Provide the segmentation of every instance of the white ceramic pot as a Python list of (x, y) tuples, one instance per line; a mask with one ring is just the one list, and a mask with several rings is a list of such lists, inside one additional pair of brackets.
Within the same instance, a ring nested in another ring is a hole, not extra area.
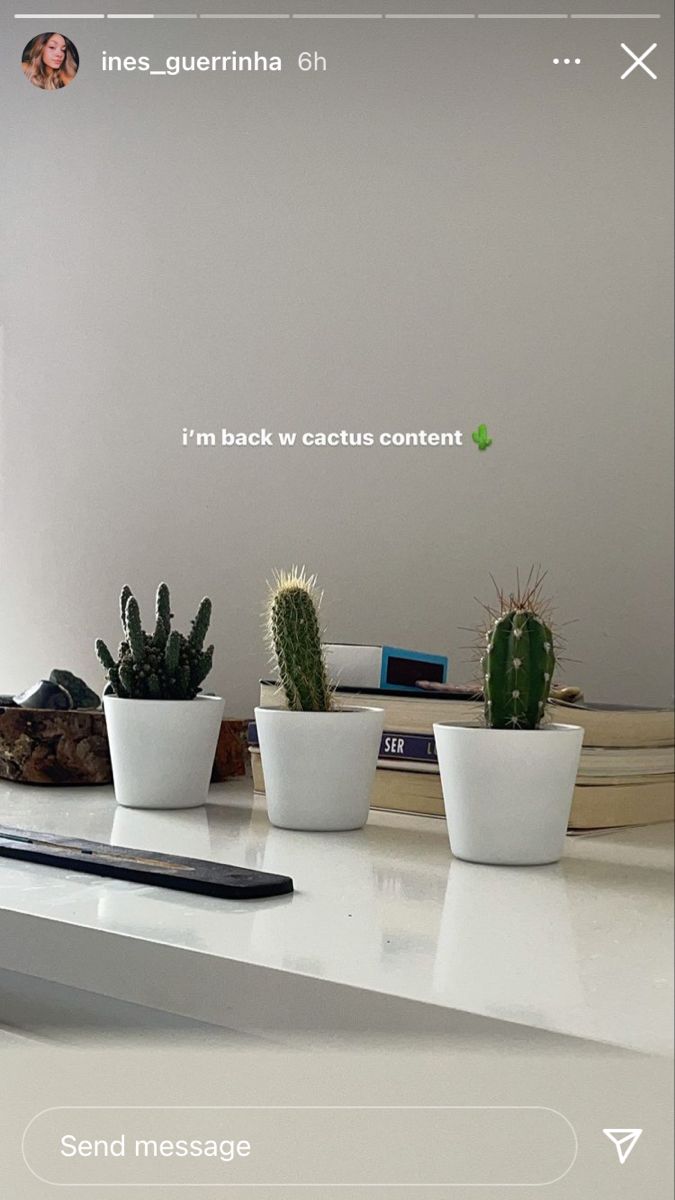
[(202, 696), (186, 701), (137, 700), (106, 696), (103, 701), (112, 763), (115, 796), (118, 804), (128, 808), (169, 809), (194, 808), (206, 802), (224, 706), (222, 697)]
[(536, 730), (497, 730), (485, 728), (465, 728), (439, 724), (434, 728), (451, 850), (457, 858), (479, 863), (505, 865), (533, 865), (557, 862), (562, 855), (584, 731), (578, 726), (552, 724)]
[(384, 710), (376, 708), (356, 708), (320, 713), (256, 708), (255, 714), (265, 781), (268, 816), (272, 824), (280, 828), (311, 831), (335, 831), (361, 828), (367, 820), (384, 719)]

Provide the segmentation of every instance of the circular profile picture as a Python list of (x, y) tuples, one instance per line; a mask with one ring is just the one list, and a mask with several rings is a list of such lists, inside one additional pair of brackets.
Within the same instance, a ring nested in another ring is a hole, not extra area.
[(57, 32), (45, 32), (33, 38), (26, 46), (22, 55), (22, 68), (26, 77), (33, 86), (45, 90), (58, 90), (69, 85), (76, 76), (79, 66), (79, 53), (71, 40)]

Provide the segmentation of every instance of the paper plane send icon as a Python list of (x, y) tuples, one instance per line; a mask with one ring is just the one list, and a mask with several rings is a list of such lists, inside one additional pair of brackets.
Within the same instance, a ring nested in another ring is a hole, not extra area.
[(628, 1158), (638, 1141), (643, 1131), (642, 1129), (603, 1129), (603, 1133), (614, 1143), (621, 1166), (626, 1162)]

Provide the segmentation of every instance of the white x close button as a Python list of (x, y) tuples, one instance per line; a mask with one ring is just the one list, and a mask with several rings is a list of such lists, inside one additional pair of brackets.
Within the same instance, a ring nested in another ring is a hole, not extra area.
[(653, 43), (642, 55), (637, 55), (625, 44), (621, 42), (621, 47), (634, 61), (621, 76), (622, 80), (626, 79), (638, 66), (654, 80), (657, 80), (657, 75), (646, 65), (644, 61), (653, 51), (657, 47), (657, 43)]

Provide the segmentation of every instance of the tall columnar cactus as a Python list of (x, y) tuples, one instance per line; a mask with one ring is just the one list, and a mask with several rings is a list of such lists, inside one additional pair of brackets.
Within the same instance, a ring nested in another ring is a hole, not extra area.
[(315, 577), (293, 568), (291, 572), (277, 572), (270, 587), (266, 617), (267, 635), (289, 710), (326, 712), (332, 709), (332, 692), (329, 684), (318, 613), (320, 600)]
[(125, 586), (120, 596), (120, 614), (124, 637), (119, 647), (116, 661), (101, 638), (96, 640), (96, 651), (108, 679), (108, 692), (122, 698), (166, 700), (192, 700), (201, 690), (201, 685), (211, 670), (214, 646), (203, 647), (211, 616), (211, 602), (207, 597), (202, 600), (187, 637), (171, 629), (172, 618), (169, 589), (163, 582), (157, 590), (155, 626), (153, 634), (146, 633), (142, 627), (139, 605), (129, 588)]
[(532, 581), (532, 575), (522, 592), (519, 586), (516, 594), (507, 595), (498, 589), (498, 609), (488, 608), (490, 623), (485, 635), (487, 641), (480, 660), (483, 672), (486, 725), (495, 729), (537, 729), (545, 714), (556, 661), (554, 636), (550, 626), (549, 605), (541, 599), (542, 575)]

